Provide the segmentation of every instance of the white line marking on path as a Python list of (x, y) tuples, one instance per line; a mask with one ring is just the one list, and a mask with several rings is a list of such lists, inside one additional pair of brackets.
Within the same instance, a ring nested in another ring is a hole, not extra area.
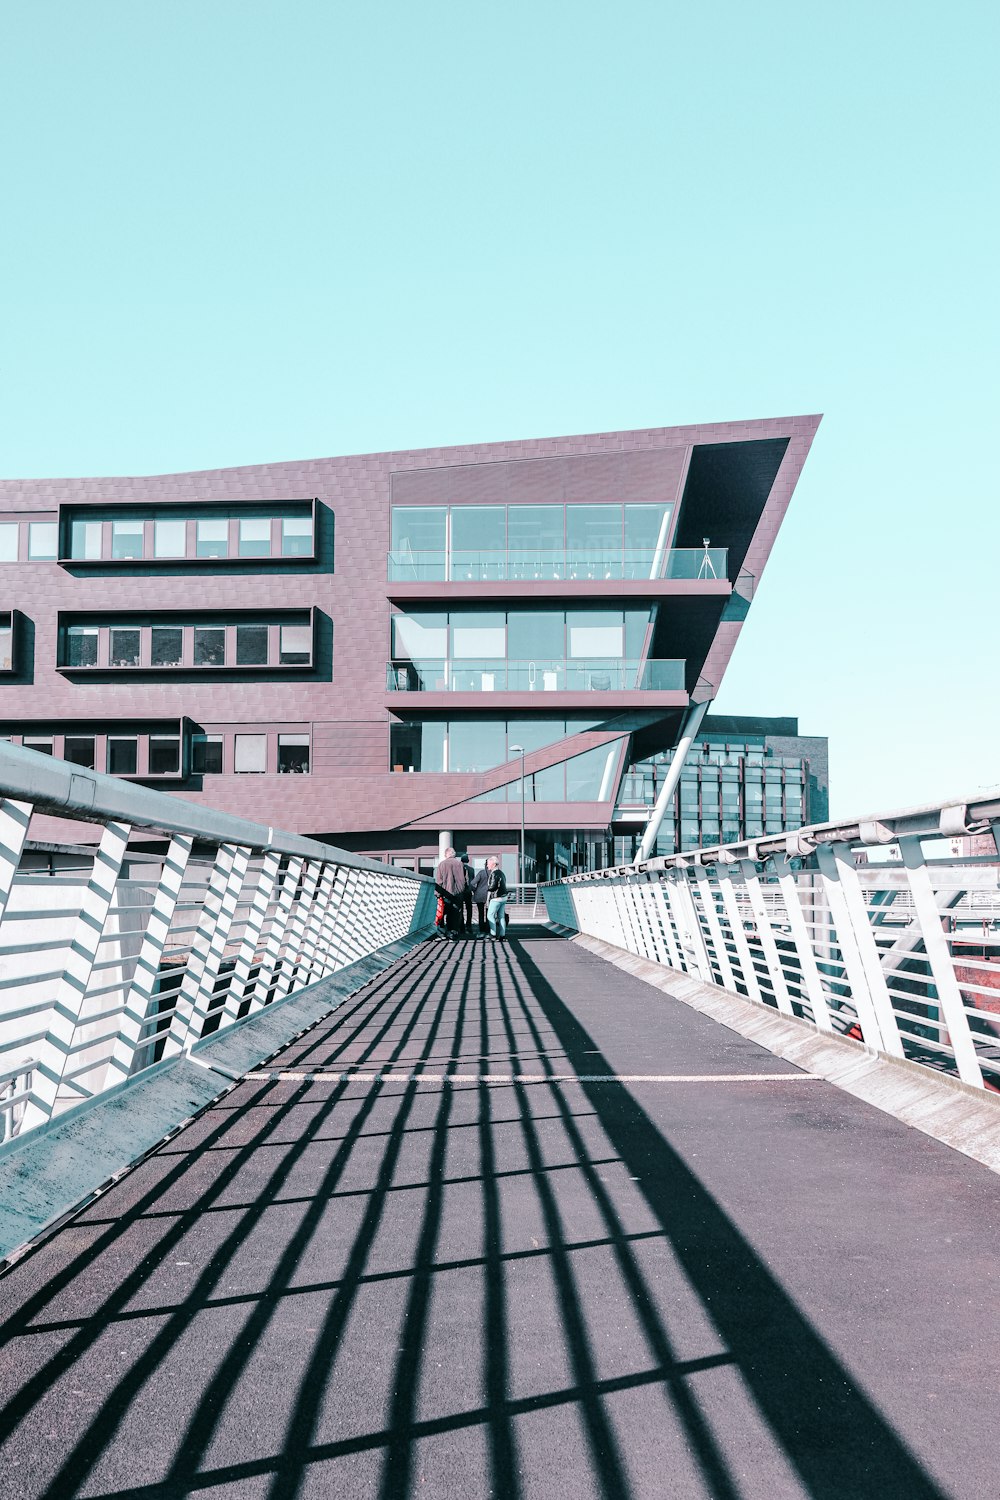
[(484, 1083), (498, 1085), (549, 1083), (734, 1083), (822, 1081), (819, 1075), (808, 1073), (759, 1073), (699, 1075), (589, 1074), (567, 1073), (537, 1074), (394, 1072), (357, 1072), (253, 1071), (245, 1075), (247, 1081), (296, 1081), (350, 1083), (398, 1083), (419, 1082), (445, 1084)]

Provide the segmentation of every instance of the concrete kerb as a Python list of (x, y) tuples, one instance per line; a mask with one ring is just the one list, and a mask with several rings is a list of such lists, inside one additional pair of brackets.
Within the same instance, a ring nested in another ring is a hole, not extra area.
[(569, 940), (783, 1058), (993, 1170), (1000, 1173), (1000, 1098), (907, 1060), (890, 1057), (851, 1039), (817, 1031), (809, 1022), (781, 1015), (760, 1005), (589, 936), (550, 922), (546, 926)]
[(5, 1269), (38, 1239), (87, 1205), (172, 1136), (235, 1087), (245, 1073), (263, 1065), (368, 984), (402, 962), (426, 941), (429, 929), (421, 929), (348, 966), (333, 975), (242, 1020), (223, 1033), (207, 1037), (189, 1053), (149, 1069), (95, 1097), (69, 1109), (46, 1124), (0, 1145), (0, 1270)]

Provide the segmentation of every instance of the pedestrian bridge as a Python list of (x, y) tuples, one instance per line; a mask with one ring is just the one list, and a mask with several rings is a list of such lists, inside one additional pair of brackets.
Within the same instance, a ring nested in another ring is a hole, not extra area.
[[(996, 861), (933, 863), (934, 834), (996, 823), (1000, 803), (990, 800), (802, 834), (797, 851), (756, 847), (570, 881), (545, 890), (549, 921), (512, 926), (509, 942), (428, 939), (433, 910), (426, 883), (312, 844), (2, 747), (6, 916), (0, 931), (6, 1141), (0, 1150), (0, 1198), (9, 1268), (0, 1279), (0, 1495), (13, 1497), (340, 1496), (581, 1497), (977, 1497), (996, 1493), (996, 1193), (1000, 1112), (993, 1096)], [(32, 807), (105, 824), (96, 858), (53, 874), (24, 841)], [(901, 855), (870, 871), (848, 854), (892, 839)]]

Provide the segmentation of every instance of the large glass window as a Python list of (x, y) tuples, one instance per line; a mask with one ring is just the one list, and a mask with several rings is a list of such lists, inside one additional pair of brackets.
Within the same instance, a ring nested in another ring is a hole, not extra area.
[(156, 735), (149, 738), (149, 774), (153, 776), (178, 774), (180, 769), (180, 742), (178, 736), (164, 736)]
[(506, 641), (505, 618), (503, 613), (471, 613), (451, 615), (452, 656), (462, 659), (490, 659), (503, 661), (506, 654)]
[(311, 515), (306, 517), (285, 517), (282, 521), (282, 555), (287, 557), (310, 556), (313, 551), (313, 524)]
[(508, 506), (508, 576), (512, 579), (562, 579), (565, 575), (564, 508), (557, 505), (539, 506)]
[(310, 744), (308, 734), (278, 734), (278, 757), (277, 768), (279, 774), (307, 774), (310, 768)]
[(268, 660), (268, 626), (261, 624), (244, 624), (236, 626), (236, 665), (266, 665)]
[(656, 578), (662, 576), (672, 510), (670, 505), (640, 504), (624, 506), (625, 578)]
[(391, 530), (391, 577), (412, 580), (443, 578), (446, 558), (447, 509), (443, 507), (394, 507), (392, 511)]
[(221, 774), (223, 769), (223, 736), (219, 734), (196, 733), (192, 737), (191, 756), (192, 754), (191, 769), (196, 774)]
[(140, 663), (140, 629), (132, 627), (115, 627), (110, 630), (110, 645), (109, 662), (112, 667), (138, 667)]
[(622, 568), (622, 507), (618, 505), (570, 505), (566, 506), (566, 532), (567, 578), (603, 579), (620, 577)]
[(546, 659), (560, 663), (566, 654), (565, 629), (565, 616), (562, 610), (542, 611), (509, 611), (507, 618), (507, 649), (508, 659), (513, 662), (539, 661)]
[(13, 563), (18, 561), (18, 534), (19, 528), (17, 523), (1, 523), (0, 528), (0, 563), (9, 562)]
[(614, 785), (614, 772), (620, 750), (620, 742), (599, 746), (566, 762), (567, 801), (606, 801), (612, 796)]
[(70, 556), (75, 559), (100, 560), (102, 553), (102, 541), (103, 527), (100, 521), (84, 521), (74, 520), (71, 525)]
[(441, 772), (446, 771), (447, 725), (444, 721), (431, 721), (414, 722), (390, 725), (390, 767), (394, 772)]
[(128, 737), (109, 737), (107, 743), (107, 769), (109, 774), (126, 775), (136, 775), (138, 765), (138, 741), (136, 736)]
[(393, 643), (393, 656), (396, 660), (419, 662), (439, 660), (443, 662), (448, 653), (448, 615), (436, 613), (423, 613), (411, 615), (396, 615), (392, 621)]
[(196, 525), (196, 557), (201, 558), (224, 558), (228, 556), (228, 542), (229, 522), (224, 519), (199, 519)]
[[(672, 577), (676, 568), (694, 577), (702, 558), (676, 554), (670, 560), (667, 545), (673, 508), (670, 504), (575, 503), (564, 504), (465, 505), (392, 508), (390, 578), (468, 581), (495, 579), (606, 579)], [(724, 565), (724, 549), (719, 549), (710, 577)]]
[(184, 520), (170, 519), (172, 520), (156, 520), (154, 528), (154, 557), (159, 558), (183, 558), (186, 553), (186, 524)]
[(194, 628), (194, 666), (225, 666), (225, 639), (226, 633), (224, 627), (207, 626)]
[(67, 633), (67, 665), (71, 667), (93, 667), (97, 665), (99, 632), (97, 627), (70, 626)]
[(128, 520), (122, 519), (112, 521), (112, 559), (142, 559), (144, 548), (144, 524), (142, 520)]
[(451, 565), (450, 576), (454, 581), (502, 579), (506, 577), (506, 518), (504, 506), (464, 506), (451, 509)]
[(455, 772), (473, 772), (482, 771), (503, 763), (506, 758), (505, 724), (502, 720), (452, 720), (449, 725), (448, 758), (448, 770)]
[(64, 750), (63, 757), (65, 761), (90, 770), (95, 770), (95, 738), (91, 736), (66, 736), (64, 740)]
[(271, 523), (269, 518), (242, 518), (239, 522), (239, 556), (244, 557), (269, 556), (271, 551)]
[(57, 555), (57, 536), (58, 528), (56, 522), (29, 523), (29, 537), (28, 556), (30, 560), (55, 560)]
[(239, 734), (235, 735), (235, 750), (234, 769), (237, 774), (262, 774), (266, 772), (267, 738), (265, 734)]
[(180, 626), (153, 626), (151, 630), (151, 665), (163, 667), (181, 666), (182, 660), (183, 632)]
[(283, 665), (310, 665), (312, 653), (312, 628), (308, 625), (281, 624), (280, 629), (280, 640), (279, 663)]
[(53, 739), (50, 737), (36, 737), (24, 736), (22, 742), (24, 748), (42, 754), (49, 755), (53, 755)]
[(624, 656), (624, 620), (621, 611), (573, 611), (567, 613), (568, 654), (571, 658), (600, 659), (619, 662)]

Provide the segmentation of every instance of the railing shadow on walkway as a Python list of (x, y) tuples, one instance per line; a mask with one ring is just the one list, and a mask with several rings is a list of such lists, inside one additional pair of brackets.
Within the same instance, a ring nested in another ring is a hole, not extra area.
[[(718, 1365), (735, 1366), (802, 1487), (813, 1500), (944, 1500), (941, 1492), (629, 1091), (617, 1081), (422, 1084), (418, 1081), (351, 1083), (341, 1069), (434, 1068), (452, 1076), (503, 1056), (508, 1070), (592, 1075), (614, 1071), (530, 954), (542, 930), (521, 929), (507, 944), (427, 945), (282, 1054), (276, 1067), (335, 1071), (331, 1083), (246, 1082), (131, 1174), (131, 1204), (116, 1213), (113, 1193), (74, 1222), (89, 1243), (54, 1272), (59, 1234), (28, 1256), (0, 1286), (11, 1301), (17, 1283), (36, 1284), (0, 1328), (8, 1360), (34, 1341), (45, 1351), (7, 1403), (0, 1430), (11, 1446), (46, 1428), (67, 1379), (120, 1323), (146, 1323), (149, 1340), (53, 1461), (40, 1455), (37, 1486), (18, 1493), (54, 1500), (80, 1495), (157, 1500), (196, 1494), (362, 1494), (400, 1500), (420, 1490), (418, 1451), (424, 1439), (479, 1431), (485, 1452), (481, 1494), (519, 1500), (527, 1493), (517, 1423), (527, 1413), (572, 1408), (583, 1437), (587, 1491), (615, 1500), (654, 1493), (638, 1483), (608, 1403), (620, 1394), (658, 1386), (711, 1500), (734, 1500), (746, 1493), (689, 1379)], [(385, 1363), (385, 1420), (331, 1438), (331, 1395), (361, 1291), (380, 1282), (404, 1288), (397, 1335), (370, 1350)], [(428, 1416), (423, 1404), (436, 1278), (461, 1269), (479, 1274), (482, 1294), (474, 1301), (481, 1401), (457, 1389), (449, 1411)], [(510, 1280), (519, 1262), (548, 1263), (571, 1383), (538, 1393), (514, 1394)], [(220, 1461), (219, 1444), (279, 1311), (301, 1296), (324, 1305), (306, 1356), (273, 1375), (273, 1410), (259, 1413), (258, 1451)], [(201, 1381), (195, 1374), (164, 1458), (138, 1456), (132, 1468), (109, 1454), (149, 1432), (154, 1386), (209, 1309), (244, 1317)], [(629, 1372), (602, 1377), (592, 1332), (593, 1311), (573, 1256), (596, 1246), (610, 1251), (643, 1336)], [(687, 1362), (679, 1358), (637, 1248), (650, 1238), (667, 1241), (726, 1350)], [(289, 1229), (257, 1292), (226, 1292), (226, 1280), (269, 1208), (289, 1210)], [(535, 1247), (511, 1249), (504, 1240), (503, 1191), (513, 1176), (530, 1181), (546, 1239)], [(409, 1262), (381, 1270), (371, 1255), (395, 1194), (419, 1195)], [(339, 1274), (323, 1282), (301, 1279), (334, 1214), (354, 1200), (361, 1210)], [(157, 1272), (194, 1230), (212, 1233), (210, 1252), (187, 1294), (174, 1303), (158, 1292)], [(480, 1254), (455, 1256), (446, 1236), (445, 1198), (456, 1184), (479, 1189)], [(582, 1173), (601, 1233), (574, 1239), (553, 1183), (566, 1169)], [(631, 1230), (601, 1169), (618, 1159), (653, 1215), (653, 1229)], [(374, 1466), (326, 1489), (315, 1489), (316, 1467), (365, 1454)], [(326, 1152), (321, 1178), (308, 1192), (295, 1192), (295, 1177), (315, 1147)], [(519, 1131), (521, 1165), (510, 1170), (498, 1158), (497, 1129)], [(359, 1152), (380, 1153), (370, 1190), (351, 1186)], [(473, 1141), (475, 1171), (455, 1174), (448, 1162), (457, 1138)], [(103, 1256), (118, 1268), (98, 1306), (91, 1293)], [(562, 1130), (569, 1159), (548, 1161), (547, 1131)], [(414, 1153), (425, 1182), (400, 1181), (401, 1169)], [(82, 1313), (66, 1316), (73, 1291), (91, 1295)], [(612, 1150), (596, 1157), (591, 1139), (598, 1125)], [(239, 1192), (253, 1168), (260, 1180), (252, 1199)]]

